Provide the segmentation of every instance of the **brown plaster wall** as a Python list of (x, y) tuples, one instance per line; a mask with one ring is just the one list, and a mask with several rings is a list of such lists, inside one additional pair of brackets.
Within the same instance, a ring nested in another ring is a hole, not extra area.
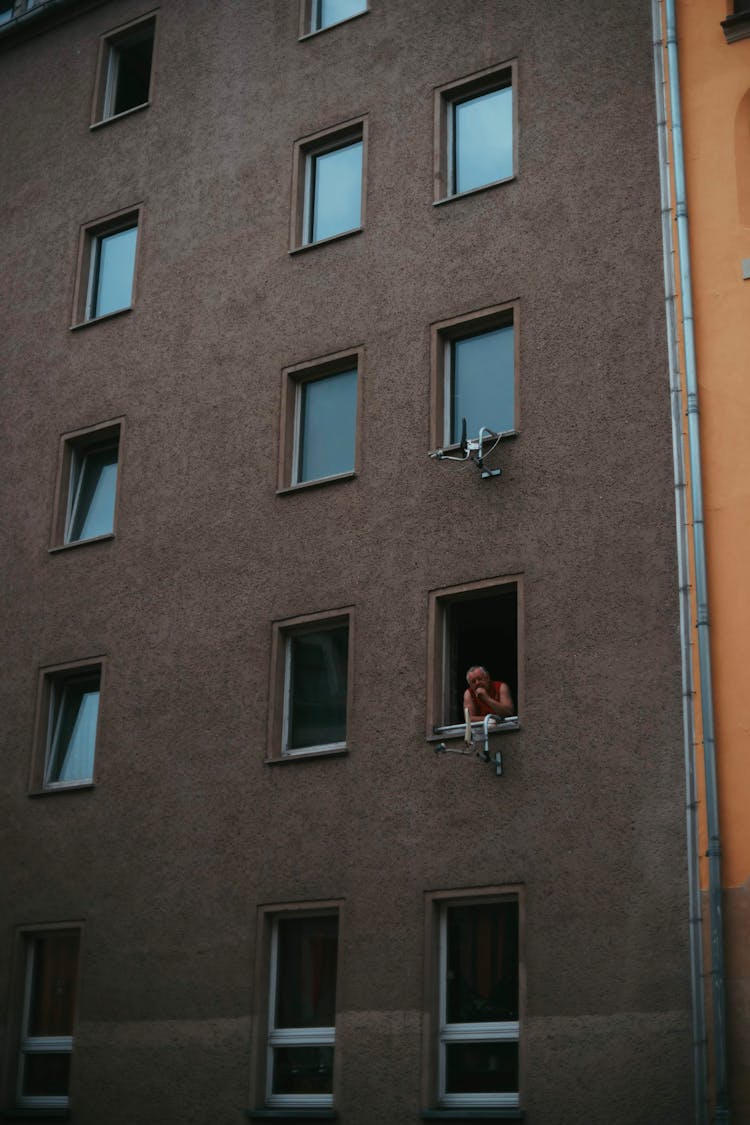
[[(161, 3), (150, 109), (89, 132), (98, 35), (148, 11), (133, 0), (115, 0), (4, 51), (0, 71), (0, 134), (12, 140), (4, 177), (3, 269), (13, 282), (0, 311), (5, 347), (3, 522), (7, 556), (2, 710), (6, 727), (0, 991), (9, 987), (13, 926), (85, 918), (83, 970), (71, 1095), (77, 1123), (240, 1122), (248, 1094), (255, 922), (260, 903), (343, 899), (336, 1105), (343, 1125), (416, 1122), (420, 1106), (424, 892), (518, 882), (527, 888), (522, 1100), (529, 1124), (589, 1120), (621, 1125), (690, 1121), (690, 1047), (677, 604), (655, 134), (647, 4), (564, 1), (540, 9), (521, 0), (373, 1), (369, 14), (300, 44), (296, 0)], [(507, 574), (524, 574), (525, 709), (520, 732), (503, 738), (505, 777), (469, 759), (435, 756), (423, 737), (428, 591)], [(521, 436), (501, 446), (501, 480), (427, 460), (430, 324), (514, 299), (520, 301)], [(358, 615), (348, 757), (265, 766), (271, 621), (352, 605)], [(358, 478), (281, 497), (276, 492), (281, 369), (363, 344), (366, 352)], [(519, 175), (513, 183), (433, 208), (433, 88), (509, 59), (518, 59)], [(29, 800), (27, 790), (38, 667), (106, 653), (94, 790)], [(367, 224), (361, 235), (288, 256), (292, 146), (298, 138), (368, 113)], [(48, 555), (59, 434), (116, 417), (126, 418), (116, 539)], [(135, 309), (125, 315), (70, 333), (79, 225), (143, 202)]]

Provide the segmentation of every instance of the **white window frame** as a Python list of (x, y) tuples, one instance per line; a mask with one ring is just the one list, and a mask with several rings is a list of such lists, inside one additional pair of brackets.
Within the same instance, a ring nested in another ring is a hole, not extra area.
[[(354, 355), (351, 365), (344, 365), (339, 369), (324, 371), (309, 378), (295, 379), (294, 396), (295, 394), (293, 433), (292, 466), (291, 482), (292, 486), (336, 479), (337, 477), (349, 476), (355, 472), (356, 460), (357, 424), (359, 393), (359, 373), (358, 358)], [(324, 381), (354, 371), (357, 378), (357, 396), (354, 417), (354, 463), (351, 468), (325, 477), (313, 477), (303, 481), (300, 475), (301, 469), (300, 460), (302, 437), (302, 407), (303, 397), (311, 384)]]
[[(133, 291), (135, 280), (135, 271), (139, 232), (139, 223), (137, 217), (134, 221), (129, 221), (120, 226), (115, 226), (90, 235), (91, 241), (85, 312), (85, 322), (95, 320), (102, 316), (109, 316), (132, 307)], [(97, 308), (102, 246), (105, 239), (134, 229), (136, 233), (136, 243), (131, 277), (130, 296), (129, 304), (107, 313), (99, 313)]]
[[(106, 36), (106, 72), (100, 122), (108, 121), (143, 108), (150, 103), (151, 84), (153, 67), (153, 51), (156, 35), (156, 24), (155, 17), (140, 19), (131, 29)], [(138, 38), (145, 26), (151, 24), (152, 55), (151, 68), (149, 74), (149, 87), (146, 100), (119, 112), (115, 113), (114, 109), (116, 98), (122, 47)]]
[[(101, 666), (95, 666), (90, 669), (83, 669), (78, 673), (74, 671), (67, 675), (51, 676), (49, 686), (49, 704), (46, 735), (43, 786), (45, 790), (72, 788), (93, 783), (93, 771), (99, 727), (99, 709), (101, 702)], [(91, 770), (88, 777), (61, 781), (50, 780), (50, 774), (60, 732), (60, 726), (63, 714), (66, 694), (72, 685), (88, 678), (97, 680), (98, 703), (96, 728), (94, 734), (94, 743), (91, 759)]]
[(117, 453), (116, 465), (119, 471), (119, 435), (97, 443), (87, 444), (83, 447), (72, 443), (70, 458), (69, 484), (63, 541), (65, 545), (86, 542), (93, 539), (113, 534), (117, 484), (115, 484), (115, 492), (112, 515), (113, 529), (101, 535), (77, 539), (72, 537), (72, 528), (78, 514), (81, 490), (86, 474), (87, 461), (90, 455), (112, 450)]
[(366, 13), (369, 8), (368, 0), (366, 0), (360, 10), (343, 17), (330, 23), (323, 24), (320, 18), (319, 13), (322, 6), (322, 0), (310, 0), (310, 33), (314, 33), (328, 29), (339, 25)]
[(471, 907), (510, 899), (487, 898), (486, 899), (445, 901), (440, 904), (439, 936), (439, 1020), (438, 1065), (438, 1101), (442, 1108), (513, 1108), (521, 1106), (519, 1091), (493, 1094), (479, 1093), (446, 1093), (446, 1045), (458, 1043), (520, 1042), (520, 1021), (505, 1021), (466, 1023), (447, 1023), (447, 922), (448, 910), (457, 907)]
[[(302, 246), (310, 246), (349, 234), (362, 228), (362, 192), (364, 188), (364, 137), (361, 132), (343, 140), (339, 138), (326, 145), (314, 148), (305, 153), (303, 211), (302, 222)], [(320, 157), (358, 144), (361, 145), (361, 172), (359, 224), (318, 240), (313, 237), (313, 230), (315, 214), (315, 161)]]
[[(285, 758), (347, 749), (346, 738), (339, 742), (292, 748), (288, 746), (290, 723), (292, 680), (292, 646), (294, 638), (307, 634), (327, 632), (347, 626), (347, 646), (350, 642), (350, 617), (336, 619), (327, 624), (327, 619), (314, 623), (308, 628), (296, 628), (289, 631), (284, 638), (285, 649), (284, 656), (284, 699), (282, 729), (282, 753)], [(347, 707), (346, 722), (348, 728), (349, 674), (349, 666), (347, 661)]]
[[(505, 80), (500, 79), (496, 84), (490, 83), (486, 86), (469, 92), (457, 90), (455, 95), (447, 97), (446, 114), (446, 180), (447, 196), (451, 198), (475, 192), (511, 180), (515, 177), (514, 167), (509, 175), (461, 191), (457, 190), (457, 166), (455, 146), (455, 113), (457, 106), (510, 87), (513, 102), (516, 96), (513, 79), (513, 73), (509, 70)], [(515, 146), (515, 106), (513, 106), (511, 143)]]
[(20, 1107), (51, 1108), (68, 1108), (70, 1104), (69, 1095), (26, 1095), (22, 1094), (25, 1062), (28, 1055), (49, 1053), (62, 1054), (72, 1054), (74, 1036), (29, 1036), (28, 1030), (35, 956), (34, 938), (43, 936), (42, 932), (27, 935), (24, 993), (17, 1079), (17, 1102)]
[[(518, 392), (516, 381), (515, 358), (515, 334), (516, 330), (514, 321), (511, 317), (506, 323), (499, 323), (492, 327), (479, 328), (447, 337), (444, 344), (443, 429), (443, 441), (446, 448), (453, 446), (451, 427), (452, 396), (455, 371), (455, 346), (462, 341), (489, 334), (504, 328), (513, 328), (514, 363), (511, 375), (513, 382), (513, 395), (514, 425), (509, 429), (499, 432), (496, 436), (500, 438), (511, 436), (517, 433), (515, 418), (517, 411), (516, 397)], [(468, 438), (478, 438), (478, 434), (467, 433)]]
[(296, 912), (292, 915), (281, 914), (273, 917), (271, 937), (267, 1056), (266, 1061), (266, 1103), (269, 1108), (329, 1108), (333, 1106), (333, 1091), (329, 1094), (273, 1094), (274, 1068), (274, 1049), (281, 1047), (318, 1046), (331, 1046), (335, 1049), (336, 1027), (296, 1028), (286, 1028), (280, 1029), (275, 1027), (278, 990), (278, 938), (279, 922), (283, 920), (299, 920), (317, 917), (336, 917), (338, 923), (339, 911), (322, 911)]

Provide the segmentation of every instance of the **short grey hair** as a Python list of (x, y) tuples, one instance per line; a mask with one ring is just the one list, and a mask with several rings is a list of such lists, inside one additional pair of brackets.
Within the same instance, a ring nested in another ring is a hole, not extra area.
[(466, 674), (466, 679), (467, 685), (469, 682), (469, 676), (473, 671), (477, 670), (481, 670), (486, 674), (489, 679), (491, 679), (490, 674), (488, 670), (485, 666), (476, 664), (469, 667)]

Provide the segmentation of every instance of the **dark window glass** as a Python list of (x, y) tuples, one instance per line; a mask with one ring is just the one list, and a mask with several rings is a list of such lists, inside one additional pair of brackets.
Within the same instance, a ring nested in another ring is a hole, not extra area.
[(10, 22), (13, 17), (14, 4), (12, 2), (8, 3), (0, 3), (0, 25)]
[(447, 913), (447, 992), (446, 1023), (465, 1023), (514, 1021), (518, 1019), (518, 908), (516, 902), (497, 902), (487, 904), (450, 907)]
[(108, 446), (75, 454), (73, 470), (71, 474), (71, 505), (69, 533), (65, 542), (73, 542), (111, 533), (113, 529), (118, 457), (117, 445)]
[(361, 140), (351, 144), (311, 157), (309, 195), (309, 224), (308, 241), (315, 242), (357, 228), (361, 225), (362, 161), (363, 144)]
[(512, 176), (513, 172), (512, 86), (453, 103), (453, 176), (452, 191), (458, 194)]
[(21, 1096), (26, 1097), (67, 1097), (69, 1089), (70, 1053), (59, 1054), (45, 1052), (43, 1053), (28, 1053), (24, 1055), (21, 1088)]
[(106, 116), (113, 116), (148, 102), (153, 48), (154, 26), (152, 22), (130, 34), (115, 42), (111, 47), (109, 84), (111, 88), (110, 103)]
[(481, 665), (487, 668), (491, 680), (505, 682), (509, 688), (513, 699), (518, 705), (518, 656), (517, 587), (509, 582), (495, 591), (483, 592), (482, 596), (466, 596), (449, 603), (446, 608), (448, 649), (445, 655), (445, 708), (441, 721), (450, 724), (458, 724), (464, 721), (463, 698), (466, 687), (466, 672), (473, 665)]
[(514, 330), (512, 324), (497, 329), (450, 341), (449, 435), (451, 443), (460, 442), (463, 417), (467, 422), (468, 437), (477, 437), (482, 426), (499, 433), (515, 429), (514, 397), (515, 393)]
[(313, 30), (319, 30), (340, 22), (366, 10), (367, 4), (366, 0), (313, 0)]
[(334, 1047), (330, 1046), (297, 1046), (274, 1049), (273, 1094), (330, 1094), (332, 1090), (332, 1080)]
[(351, 370), (301, 384), (299, 391), (301, 397), (300, 406), (298, 468), (298, 482), (320, 479), (353, 470), (354, 464), (357, 387), (357, 370)]
[(73, 1033), (79, 941), (78, 934), (56, 934), (52, 933), (34, 938), (32, 944), (31, 986), (28, 1019), (26, 1034), (31, 1037), (44, 1036), (69, 1036)]
[(288, 715), (289, 726), (287, 744), (289, 749), (294, 749), (342, 743), (346, 737), (348, 626), (344, 625), (318, 632), (294, 634), (289, 638), (290, 652), (290, 673)]
[(446, 1094), (470, 1093), (477, 1094), (505, 1093), (518, 1091), (518, 1042), (479, 1042), (475, 1043), (455, 1043), (446, 1045)]
[[(334, 1027), (335, 1022), (335, 1010), (338, 921), (336, 915), (295, 919), (279, 919), (278, 924), (276, 1028)], [(293, 1048), (300, 1051), (304, 1048)]]

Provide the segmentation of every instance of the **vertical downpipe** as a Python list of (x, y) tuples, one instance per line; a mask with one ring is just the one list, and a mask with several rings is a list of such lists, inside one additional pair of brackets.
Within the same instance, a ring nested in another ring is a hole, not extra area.
[[(671, 119), (675, 214), (680, 285), (687, 407), (687, 439), (692, 505), (698, 663), (700, 687), (708, 844), (709, 919), (710, 923), (712, 1015), (715, 1079), (715, 1125), (729, 1125), (727, 1070), (727, 1045), (721, 873), (721, 857), (709, 624), (698, 393), (684, 159), (677, 45), (675, 0), (663, 0), (666, 17), (666, 41)], [(661, 32), (661, 19), (653, 32)]]

